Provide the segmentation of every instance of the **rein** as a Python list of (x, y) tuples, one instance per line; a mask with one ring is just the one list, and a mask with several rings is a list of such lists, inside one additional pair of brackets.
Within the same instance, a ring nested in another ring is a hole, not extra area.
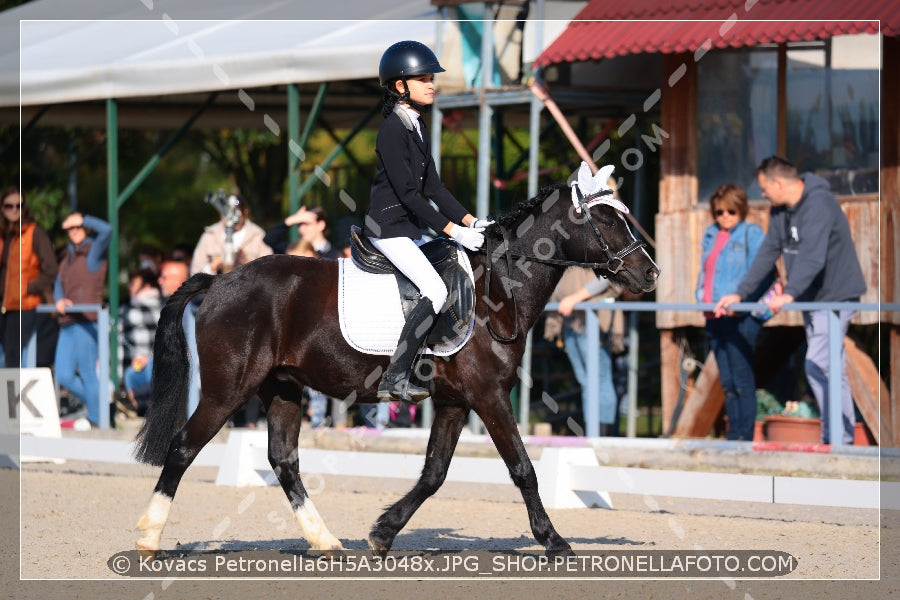
[[(624, 257), (647, 245), (643, 241), (636, 239), (625, 248), (613, 254), (590, 214), (587, 202), (601, 196), (612, 194), (612, 190), (602, 190), (594, 194), (583, 196), (580, 189), (576, 188), (580, 206), (587, 213), (582, 231), (585, 258), (587, 254), (587, 224), (607, 258), (606, 262), (594, 262), (541, 258), (525, 254), (511, 253), (505, 230), (498, 224), (505, 248), (507, 275), (511, 277), (512, 267), (512, 258), (523, 258), (528, 261), (557, 266), (579, 266), (595, 270), (602, 269), (613, 275), (617, 273), (624, 267)], [(518, 315), (516, 298), (512, 289), (509, 290), (509, 295), (512, 300), (514, 312), (513, 334), (508, 338), (498, 333), (491, 323), (490, 318), (491, 307), (490, 296), (493, 258), (490, 235), (485, 235), (484, 251), (487, 259), (485, 279), (487, 305), (486, 312), (486, 326), (493, 338), (501, 343), (513, 343), (518, 337)]]
[[(503, 336), (498, 333), (491, 324), (490, 317), (491, 307), (490, 296), (492, 269), (493, 260), (492, 256), (490, 236), (485, 235), (486, 268), (485, 279), (486, 299), (488, 300), (486, 310), (486, 326), (493, 338), (501, 343), (513, 343), (518, 337), (518, 317), (517, 304), (514, 292), (510, 287), (509, 295), (512, 300), (513, 304), (514, 319), (512, 336), (508, 337)], [(509, 249), (509, 244), (506, 238), (506, 234), (502, 227), (498, 225), (503, 239), (503, 243), (506, 247), (505, 254), (506, 254), (507, 274), (510, 275), (512, 267), (512, 254)]]

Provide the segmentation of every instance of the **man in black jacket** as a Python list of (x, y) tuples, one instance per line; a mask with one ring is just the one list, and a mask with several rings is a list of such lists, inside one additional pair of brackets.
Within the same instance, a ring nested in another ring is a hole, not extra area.
[[(756, 170), (757, 178), (764, 195), (772, 204), (768, 230), (754, 261), (735, 293), (721, 298), (716, 307), (716, 315), (723, 314), (729, 305), (745, 298), (768, 277), (778, 256), (783, 254), (787, 278), (783, 294), (774, 297), (767, 305), (776, 314), (783, 305), (794, 301), (809, 302), (858, 302), (867, 288), (850, 232), (849, 224), (827, 181), (811, 173), (799, 174), (793, 164), (782, 158), (773, 156), (763, 160)], [(822, 416), (822, 442), (829, 442), (828, 379), (828, 310), (803, 311), (804, 326), (807, 342), (805, 368), (808, 382)], [(855, 424), (854, 408), (845, 366), (845, 353), (841, 350), (843, 436), (844, 444), (852, 444)], [(856, 310), (841, 310), (840, 320), (843, 339)]]

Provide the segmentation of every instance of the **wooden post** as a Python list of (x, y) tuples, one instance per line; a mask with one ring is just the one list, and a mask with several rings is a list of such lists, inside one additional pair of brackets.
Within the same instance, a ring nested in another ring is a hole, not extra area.
[[(881, 227), (881, 301), (887, 303), (900, 303), (900, 278), (897, 274), (896, 249), (900, 243), (900, 116), (895, 108), (900, 102), (900, 80), (895, 76), (885, 76), (882, 83), (881, 114), (881, 208), (882, 212)], [(889, 336), (890, 356), (890, 404), (888, 414), (882, 413), (882, 419), (890, 419), (893, 436), (892, 442), (880, 445), (896, 447), (900, 446), (900, 313), (883, 313), (882, 320)], [(900, 38), (885, 36), (883, 40), (882, 65), (896, 65), (900, 60)]]
[[(844, 344), (846, 355), (846, 367), (852, 395), (863, 418), (875, 437), (879, 445), (891, 444), (894, 439), (893, 426), (891, 421), (890, 398), (887, 388), (879, 375), (877, 368), (871, 358), (856, 346), (854, 342), (849, 337), (845, 337)], [(879, 424), (879, 411), (881, 415), (881, 420)]]
[(678, 373), (679, 368), (678, 361), (679, 350), (674, 338), (674, 329), (660, 330), (661, 378), (662, 424), (662, 432), (669, 431), (679, 392)]
[[(669, 84), (663, 91), (664, 100), (661, 105), (661, 128), (668, 136), (660, 147), (660, 180), (658, 225), (661, 218), (669, 217), (674, 218), (677, 213), (690, 214), (697, 197), (696, 162), (696, 115), (697, 67), (692, 55), (687, 54), (664, 54), (663, 59), (663, 69), (666, 74), (683, 73), (680, 79), (665, 81)], [(669, 430), (679, 393), (679, 350), (675, 341), (674, 330), (670, 328), (672, 319), (678, 319), (678, 313), (671, 315), (657, 313), (657, 325), (660, 329), (661, 385), (663, 433)], [(657, 258), (661, 258), (662, 250), (670, 236), (661, 233), (657, 228)], [(666, 302), (674, 299), (664, 297), (668, 288), (665, 284), (657, 289), (657, 301)], [(662, 269), (662, 278), (673, 276)]]
[[(882, 419), (890, 419), (892, 429), (893, 437), (889, 445), (892, 447), (900, 447), (900, 367), (898, 367), (898, 361), (900, 361), (900, 327), (892, 324), (887, 326), (889, 330), (890, 342), (890, 352), (891, 360), (890, 375), (891, 387), (890, 404), (888, 414), (882, 413)], [(887, 443), (882, 443), (881, 446), (887, 446)]]
[(686, 398), (673, 433), (672, 437), (705, 437), (712, 429), (724, 406), (724, 394), (719, 377), (719, 370), (714, 355), (711, 351), (705, 360), (702, 371)]

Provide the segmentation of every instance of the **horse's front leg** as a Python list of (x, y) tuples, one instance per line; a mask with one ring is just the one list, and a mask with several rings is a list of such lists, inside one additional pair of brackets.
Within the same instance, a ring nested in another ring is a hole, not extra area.
[(500, 395), (492, 399), (484, 398), (474, 407), (475, 413), (481, 418), (501, 457), (506, 464), (513, 482), (520, 490), (528, 512), (531, 529), (536, 540), (544, 546), (548, 556), (574, 554), (570, 546), (556, 531), (546, 511), (539, 495), (537, 478), (535, 470), (519, 434), (518, 428), (508, 400), (508, 391), (505, 395)]
[(414, 487), (400, 500), (391, 506), (378, 518), (373, 526), (368, 539), (370, 548), (383, 558), (390, 549), (396, 536), (426, 499), (435, 493), (445, 480), (451, 460), (468, 413), (466, 408), (455, 406), (441, 406), (436, 408), (422, 473)]

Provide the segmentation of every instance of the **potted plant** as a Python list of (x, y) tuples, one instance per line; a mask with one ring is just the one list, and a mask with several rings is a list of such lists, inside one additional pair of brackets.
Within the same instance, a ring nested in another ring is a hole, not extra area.
[(780, 413), (764, 415), (762, 428), (764, 439), (768, 441), (799, 443), (810, 443), (814, 444), (821, 443), (821, 423), (816, 410), (807, 400), (800, 401), (787, 401)]

